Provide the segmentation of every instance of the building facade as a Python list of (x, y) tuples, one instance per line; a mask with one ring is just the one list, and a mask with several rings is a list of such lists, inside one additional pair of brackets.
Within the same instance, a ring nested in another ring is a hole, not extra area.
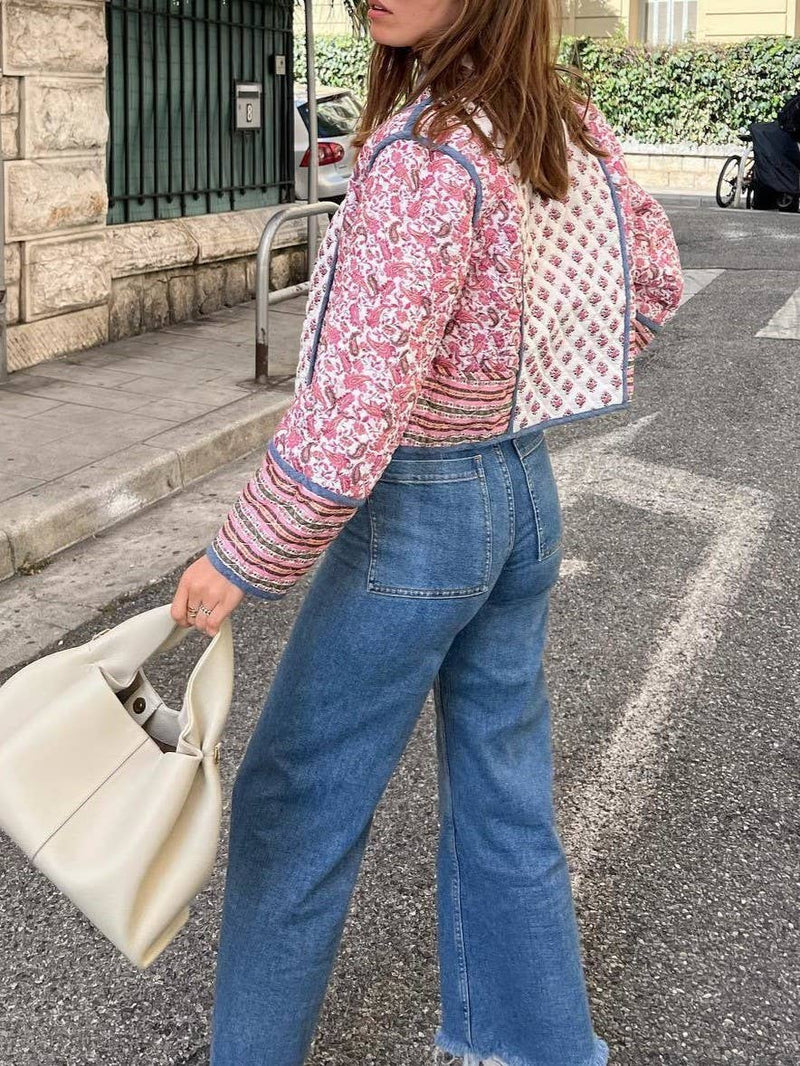
[[(621, 30), (632, 40), (656, 44), (679, 43), (689, 38), (724, 42), (756, 36), (800, 36), (800, 0), (564, 0), (563, 33), (599, 37), (615, 34)], [(350, 25), (342, 0), (312, 0), (317, 28), (323, 34), (349, 33)], [(297, 4), (296, 19), (302, 19), (302, 4)]]
[(689, 39), (724, 42), (760, 36), (800, 36), (800, 0), (565, 0), (563, 32), (570, 35), (598, 37), (612, 35), (621, 31), (631, 40), (656, 45), (677, 44)]
[[(352, 30), (352, 24), (341, 0), (311, 0), (316, 32), (332, 36), (349, 34)], [(304, 3), (299, 0), (295, 1), (295, 22), (296, 32), (301, 35), (304, 31), (305, 17)]]
[[(242, 301), (254, 293), (256, 246), (267, 219), (293, 196), (292, 0), (0, 0), (2, 77), (0, 84), (8, 368), (12, 370)], [(303, 271), (305, 227), (294, 224), (282, 232), (272, 287), (297, 279)], [(261, 96), (247, 96), (254, 83), (261, 86)]]

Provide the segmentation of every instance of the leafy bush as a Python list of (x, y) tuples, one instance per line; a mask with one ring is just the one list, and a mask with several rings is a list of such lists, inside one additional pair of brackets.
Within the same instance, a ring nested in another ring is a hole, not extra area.
[[(350, 88), (359, 96), (363, 96), (368, 61), (372, 46), (371, 38), (363, 36), (320, 36), (315, 37), (315, 57), (317, 81), (328, 86)], [(297, 81), (304, 82), (306, 77), (306, 60), (305, 37), (297, 34), (294, 39), (294, 55), (295, 77)]]
[(678, 47), (653, 49), (615, 39), (599, 40), (580, 38), (563, 41), (562, 57), (576, 64), (591, 81), (593, 98), (623, 136), (646, 143), (671, 142), (726, 143), (735, 138), (736, 129), (753, 121), (771, 121), (787, 97), (800, 90), (800, 39), (780, 38), (755, 38), (726, 45), (695, 43)]
[[(800, 91), (800, 38), (756, 38), (725, 45), (702, 42), (667, 48), (649, 48), (617, 37), (601, 39), (583, 37), (563, 39), (560, 59), (578, 66), (591, 81), (593, 98), (622, 136), (645, 143), (688, 142), (698, 144), (723, 144), (735, 139), (736, 129), (753, 121), (772, 121), (786, 97)], [(362, 94), (371, 41), (368, 37), (320, 37), (316, 40), (317, 76), (322, 83), (351, 88)], [(304, 38), (295, 38), (295, 67), (297, 79), (303, 80), (305, 67)]]

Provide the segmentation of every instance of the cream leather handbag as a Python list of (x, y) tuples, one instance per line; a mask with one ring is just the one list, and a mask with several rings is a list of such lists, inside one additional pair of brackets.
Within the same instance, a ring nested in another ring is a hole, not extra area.
[(34, 863), (132, 963), (142, 969), (150, 965), (188, 920), (190, 900), (208, 883), (216, 859), (221, 821), (221, 792), (218, 766), (219, 740), (230, 706), (233, 682), (233, 644), (228, 618), (204, 649), (191, 674), (179, 713), (165, 706), (142, 669), (144, 663), (179, 643), (191, 631), (173, 623), (169, 604), (139, 614), (77, 647), (45, 656), (18, 671), (0, 689), (0, 826)]

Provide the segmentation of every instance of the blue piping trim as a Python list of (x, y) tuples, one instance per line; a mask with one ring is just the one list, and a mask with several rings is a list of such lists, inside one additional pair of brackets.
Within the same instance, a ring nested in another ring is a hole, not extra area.
[(289, 590), (279, 593), (266, 591), (250, 584), (229, 568), (220, 558), (210, 545), (206, 550), (206, 556), (215, 568), (219, 572), (231, 582), (246, 593), (256, 598), (266, 600), (281, 599), (285, 597)]
[(431, 95), (426, 95), (412, 110), (408, 117), (403, 129), (386, 137), (375, 146), (369, 161), (367, 172), (371, 169), (377, 156), (383, 149), (399, 140), (411, 140), (421, 144), (433, 151), (440, 151), (447, 155), (462, 166), (468, 173), (476, 189), (476, 199), (473, 215), (473, 226), (477, 223), (483, 204), (483, 193), (482, 182), (475, 166), (465, 155), (448, 144), (437, 144), (429, 138), (413, 134), (412, 130), (417, 118), (431, 103)]
[(304, 384), (308, 385), (311, 381), (316, 360), (319, 343), (335, 275), (339, 252), (339, 236), (337, 235), (336, 242), (331, 265), (326, 282), (312, 344), (308, 367)]
[(605, 414), (619, 412), (627, 410), (631, 407), (631, 401), (626, 398), (620, 403), (603, 407), (588, 411), (581, 412), (555, 419), (550, 419), (537, 424), (538, 428), (545, 429), (569, 424), (573, 422), (582, 421), (592, 417), (600, 416)]
[(401, 140), (412, 141), (423, 145), (433, 151), (439, 151), (447, 155), (462, 166), (467, 172), (476, 190), (476, 199), (473, 211), (473, 225), (477, 224), (483, 204), (483, 190), (479, 175), (473, 163), (464, 156), (461, 152), (449, 145), (438, 144), (429, 139), (418, 135), (414, 136), (404, 130), (390, 135), (376, 145), (367, 168), (367, 173), (371, 169), (378, 154), (391, 144)]
[(360, 507), (365, 504), (366, 498), (358, 499), (335, 493), (331, 490), (318, 484), (296, 470), (280, 454), (275, 447), (274, 442), (270, 440), (267, 450), (284, 472), (295, 481), (310, 489), (319, 496), (332, 502), (344, 505)]
[(636, 320), (646, 326), (651, 332), (656, 333), (660, 332), (662, 328), (661, 325), (642, 313), (637, 311), (635, 315)]
[(628, 410), (631, 406), (631, 400), (625, 400), (620, 403), (573, 414), (554, 419), (549, 419), (539, 422), (532, 426), (527, 426), (519, 430), (507, 433), (495, 438), (487, 438), (487, 440), (499, 441), (503, 439), (514, 437), (535, 430), (546, 430), (553, 427), (566, 425), (571, 423), (606, 414)]
[(419, 115), (430, 105), (432, 98), (429, 93), (425, 95), (413, 108), (408, 118), (403, 132), (411, 133), (414, 124)]
[(630, 268), (628, 260), (625, 225), (617, 191), (605, 162), (602, 158), (597, 157), (606, 178), (612, 198), (617, 219), (626, 291), (625, 332), (623, 343), (622, 388), (622, 404), (627, 403), (629, 399), (628, 392), (628, 373), (631, 321), (633, 307)]

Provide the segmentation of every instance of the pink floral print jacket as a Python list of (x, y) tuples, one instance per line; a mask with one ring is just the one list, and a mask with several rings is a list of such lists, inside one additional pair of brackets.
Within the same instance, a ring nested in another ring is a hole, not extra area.
[[(326, 231), (313, 271), (292, 400), (276, 428), (261, 466), (241, 492), (206, 552), (215, 567), (248, 594), (265, 599), (282, 597), (311, 566), (368, 497), (399, 444), (439, 446), (506, 437), (626, 408), (633, 392), (633, 359), (641, 346), (676, 310), (684, 287), (680, 262), (670, 224), (660, 204), (629, 177), (620, 145), (605, 117), (591, 106), (586, 126), (610, 156), (603, 161), (569, 141), (570, 190), (565, 200), (546, 200), (521, 182), (465, 125), (451, 131), (445, 144), (411, 132), (428, 99), (401, 110), (373, 132), (359, 154), (346, 197)], [(484, 116), (475, 110), (473, 119), (491, 134)]]

